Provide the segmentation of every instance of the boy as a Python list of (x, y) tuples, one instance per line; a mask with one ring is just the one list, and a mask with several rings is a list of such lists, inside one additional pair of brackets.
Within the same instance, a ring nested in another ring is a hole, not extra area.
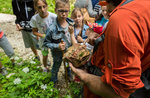
[(74, 22), (71, 19), (67, 18), (70, 10), (70, 7), (69, 0), (57, 0), (56, 3), (55, 7), (55, 11), (57, 15), (56, 21), (51, 25), (50, 26), (46, 33), (47, 34), (44, 41), (44, 46), (45, 46), (51, 49), (51, 51), (53, 59), (53, 66), (51, 71), (52, 75), (51, 80), (52, 81), (55, 83), (57, 82), (57, 75), (62, 62), (62, 60), (63, 54), (66, 49), (71, 46), (71, 42), (70, 33), (68, 32), (68, 28), (69, 24), (71, 24)]
[(29, 22), (30, 22), (31, 17), (33, 16), (35, 12), (34, 9), (33, 0), (12, 0), (13, 13), (16, 15), (16, 22), (15, 20), (17, 30), (21, 31), (22, 33), (23, 41), (24, 39), (25, 48), (31, 48), (31, 49), (35, 55), (37, 57), (35, 57), (38, 61), (39, 59), (39, 57), (37, 51), (35, 47), (37, 42), (36, 36), (33, 35), (32, 30), (32, 29)]

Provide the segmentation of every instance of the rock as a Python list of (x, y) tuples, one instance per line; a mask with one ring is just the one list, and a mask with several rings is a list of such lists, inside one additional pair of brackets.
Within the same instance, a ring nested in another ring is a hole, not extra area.
[(0, 23), (13, 22), (15, 21), (16, 17), (15, 15), (6, 14), (0, 13)]

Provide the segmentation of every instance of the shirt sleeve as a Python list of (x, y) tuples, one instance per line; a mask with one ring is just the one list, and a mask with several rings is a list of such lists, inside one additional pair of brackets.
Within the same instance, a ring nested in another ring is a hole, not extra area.
[(56, 20), (57, 15), (53, 13), (51, 13), (51, 16), (53, 21)]
[(143, 54), (144, 48), (142, 36), (144, 35), (141, 32), (141, 26), (139, 20), (139, 16), (138, 16), (132, 12), (125, 10), (120, 10), (122, 11), (115, 12), (110, 18), (110, 20), (106, 29), (105, 32), (104, 50), (105, 54), (105, 75), (101, 78), (103, 82), (105, 82), (110, 85), (114, 89), (117, 94), (121, 96), (126, 98), (137, 89), (143, 87), (143, 84), (140, 78), (141, 76), (142, 69), (141, 68), (141, 57)]
[(30, 19), (30, 24), (32, 28), (37, 28), (37, 25), (35, 24), (37, 24), (35, 16), (32, 16), (31, 21)]
[(59, 44), (53, 43), (52, 40), (52, 33), (53, 33), (49, 28), (46, 32), (46, 36), (44, 41), (43, 46), (50, 48), (52, 50), (61, 50), (59, 48)]
[(12, 0), (12, 7), (13, 13), (16, 17), (15, 23), (18, 24), (19, 24), (20, 20), (18, 16), (19, 14), (19, 12), (17, 7), (16, 2), (15, 0)]

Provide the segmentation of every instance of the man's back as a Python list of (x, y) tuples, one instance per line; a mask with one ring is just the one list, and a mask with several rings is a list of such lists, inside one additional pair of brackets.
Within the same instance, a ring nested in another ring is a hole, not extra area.
[(150, 29), (150, 0), (131, 0), (131, 2), (116, 8), (112, 13), (110, 17), (109, 22), (105, 31), (104, 49), (105, 53), (105, 63), (106, 67), (105, 70), (105, 74), (102, 79), (113, 87), (116, 92), (120, 95), (126, 97), (132, 92), (136, 91), (135, 90), (144, 86), (140, 78), (141, 76), (141, 72), (145, 71), (146, 69), (150, 68), (150, 60), (147, 58), (150, 58)]

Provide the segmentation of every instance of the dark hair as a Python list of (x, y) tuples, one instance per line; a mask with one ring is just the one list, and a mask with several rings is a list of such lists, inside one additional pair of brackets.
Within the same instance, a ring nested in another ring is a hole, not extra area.
[(106, 0), (107, 2), (113, 4), (113, 6), (117, 6), (123, 1), (121, 0)]
[(55, 8), (56, 8), (60, 7), (58, 6), (62, 4), (65, 5), (67, 5), (65, 4), (69, 5), (70, 8), (70, 4), (69, 0), (56, 0), (55, 3)]
[(46, 6), (48, 6), (47, 1), (45, 0), (34, 0), (34, 8), (36, 8), (38, 1), (43, 1), (41, 2), (45, 3)]

